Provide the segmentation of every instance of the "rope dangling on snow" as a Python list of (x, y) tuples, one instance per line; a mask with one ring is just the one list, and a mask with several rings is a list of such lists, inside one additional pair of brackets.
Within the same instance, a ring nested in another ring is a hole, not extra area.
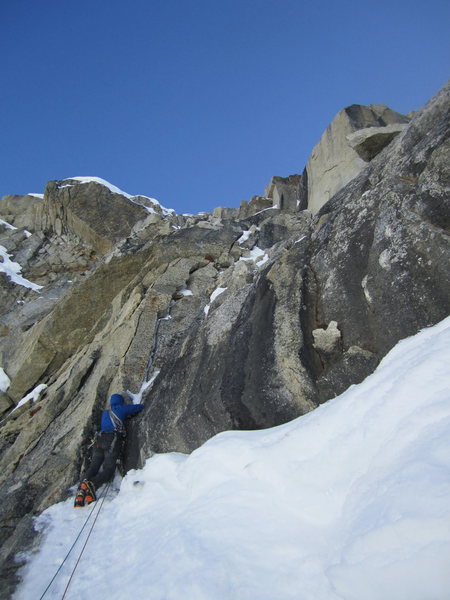
[(69, 579), (61, 599), (62, 600), (66, 597), (67, 592), (73, 577), (80, 561), (85, 549), (97, 520), (105, 500), (108, 491), (110, 486), (110, 482), (109, 482), (102, 497), (100, 505), (95, 518), (90, 529), (85, 541)]
[[(86, 546), (98, 518), (111, 483), (109, 482), (106, 487), (104, 492), (102, 495), (100, 504), (95, 518), (90, 529), (84, 544), (79, 555), (76, 563), (73, 569), (61, 599), (62, 600), (64, 599), (67, 593), (68, 589)], [(88, 523), (95, 510), (97, 504), (94, 504), (81, 529), (69, 550), (57, 570), (39, 599), (42, 600), (45, 596), (61, 570), (78, 541), (81, 535)]]

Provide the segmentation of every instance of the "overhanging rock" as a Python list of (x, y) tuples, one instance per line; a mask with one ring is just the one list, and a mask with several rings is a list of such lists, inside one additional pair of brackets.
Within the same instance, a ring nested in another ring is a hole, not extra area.
[(369, 162), (376, 156), (399, 134), (405, 129), (406, 124), (399, 123), (380, 127), (370, 127), (359, 130), (346, 136), (350, 147), (354, 149), (357, 153), (364, 161)]

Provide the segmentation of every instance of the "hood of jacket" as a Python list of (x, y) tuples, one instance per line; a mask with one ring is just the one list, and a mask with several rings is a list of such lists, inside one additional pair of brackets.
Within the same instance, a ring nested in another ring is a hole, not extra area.
[(110, 406), (112, 407), (120, 405), (122, 405), (126, 402), (125, 401), (122, 395), (118, 394), (112, 394), (110, 398)]

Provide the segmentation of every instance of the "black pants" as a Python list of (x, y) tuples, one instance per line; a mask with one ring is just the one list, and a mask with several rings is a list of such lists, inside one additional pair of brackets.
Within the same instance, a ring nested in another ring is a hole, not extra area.
[(121, 454), (123, 446), (123, 436), (114, 432), (101, 432), (97, 437), (90, 465), (83, 477), (93, 483), (97, 489), (105, 483), (111, 480), (114, 476), (117, 460)]

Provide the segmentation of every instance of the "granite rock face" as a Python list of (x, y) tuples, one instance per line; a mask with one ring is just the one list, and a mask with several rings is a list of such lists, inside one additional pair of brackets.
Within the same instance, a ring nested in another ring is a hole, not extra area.
[[(22, 266), (23, 277), (44, 287), (38, 291), (15, 284), (1, 272), (0, 364), (12, 382), (0, 395), (0, 492), (6, 500), (0, 508), (0, 560), (6, 598), (12, 592), (18, 574), (14, 554), (33, 543), (32, 516), (65, 497), (77, 481), (88, 456), (87, 447), (109, 394), (119, 392), (144, 401), (146, 409), (128, 425), (126, 468), (140, 467), (153, 452), (192, 451), (220, 430), (268, 428), (302, 415), (365, 378), (398, 340), (442, 319), (449, 313), (449, 89), (448, 85), (409, 121), (384, 107), (349, 107), (325, 135), (334, 153), (345, 143), (358, 167), (351, 171), (344, 160), (340, 182), (329, 201), (316, 203), (318, 169), (312, 167), (301, 176), (274, 177), (263, 194), (236, 208), (219, 208), (210, 214), (184, 216), (160, 209), (144, 198), (127, 196), (97, 182), (49, 182), (44, 196), (30, 207), (27, 199), (0, 201), (0, 218), (18, 228), (0, 226), (1, 243)], [(396, 133), (382, 149), (372, 150), (367, 163), (349, 145), (345, 136), (360, 132), (361, 144), (393, 125)]]
[[(385, 147), (387, 143), (393, 139), (393, 124), (405, 124), (409, 121), (408, 117), (395, 112), (384, 105), (372, 105), (368, 106), (352, 105), (340, 111), (333, 120), (314, 149), (306, 167), (308, 186), (308, 208), (314, 214), (341, 189), (361, 172), (366, 167), (366, 161), (372, 158)], [(353, 137), (361, 130), (365, 131), (364, 144)], [(377, 140), (369, 132), (371, 128), (376, 128)], [(368, 144), (371, 137), (372, 145)]]
[(33, 233), (41, 228), (42, 210), (42, 198), (29, 194), (22, 196), (7, 195), (0, 199), (0, 214), (2, 219), (18, 229), (25, 229)]
[(99, 253), (105, 253), (110, 250), (116, 242), (125, 237), (138, 221), (144, 220), (148, 214), (144, 206), (131, 201), (120, 194), (112, 192), (108, 187), (95, 182), (79, 183), (75, 180), (49, 182), (44, 198), (43, 217), (43, 230), (55, 232), (59, 236), (70, 231)]
[(272, 199), (273, 204), (281, 210), (285, 212), (297, 212), (307, 207), (307, 198), (304, 183), (301, 175), (292, 175), (286, 178), (274, 176), (265, 191), (266, 196)]

